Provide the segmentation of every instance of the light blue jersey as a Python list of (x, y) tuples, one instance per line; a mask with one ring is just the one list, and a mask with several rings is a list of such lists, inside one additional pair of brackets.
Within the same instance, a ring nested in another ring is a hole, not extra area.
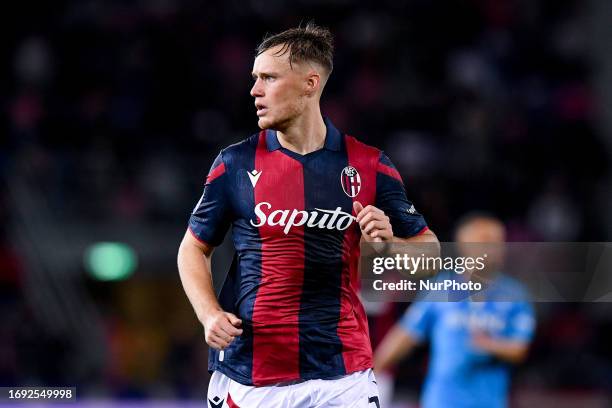
[[(495, 301), (473, 302), (468, 299), (455, 302), (449, 301), (418, 301), (412, 304), (400, 322), (401, 327), (418, 340), (431, 342), (431, 359), (422, 397), (422, 404), (424, 408), (468, 407), (473, 408), (480, 407), (487, 408), (506, 407), (510, 376), (510, 365), (492, 355), (481, 352), (472, 345), (472, 334), (483, 332), (495, 338), (529, 342), (533, 336), (535, 324), (534, 313), (531, 305), (527, 300), (519, 283), (508, 277), (501, 276), (487, 290), (487, 299), (500, 291), (513, 293), (513, 297), (516, 301)], [(453, 272), (442, 272), (437, 279), (459, 279)]]

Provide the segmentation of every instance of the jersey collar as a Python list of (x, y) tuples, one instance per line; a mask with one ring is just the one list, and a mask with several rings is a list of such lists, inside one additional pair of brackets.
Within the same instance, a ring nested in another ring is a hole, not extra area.
[[(323, 148), (329, 150), (334, 151), (338, 151), (341, 149), (341, 145), (342, 139), (341, 134), (338, 130), (333, 124), (329, 118), (324, 117), (324, 122), (326, 126), (326, 136), (324, 146)], [(268, 151), (272, 151), (280, 149), (282, 147), (278, 139), (276, 130), (266, 129), (266, 144)]]

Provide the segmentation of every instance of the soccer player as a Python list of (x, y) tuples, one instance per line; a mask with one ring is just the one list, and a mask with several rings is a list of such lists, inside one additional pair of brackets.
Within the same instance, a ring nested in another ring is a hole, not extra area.
[[(493, 408), (506, 407), (511, 366), (521, 362), (525, 359), (535, 326), (533, 310), (521, 285), (513, 279), (500, 273), (493, 265), (499, 263), (501, 257), (490, 265), (491, 269), (485, 272), (488, 285), (479, 301), (474, 301), (467, 296), (456, 296), (457, 301), (418, 301), (412, 304), (404, 316), (382, 341), (375, 353), (375, 369), (382, 373), (406, 356), (418, 344), (429, 340), (431, 345), (429, 368), (421, 400), (424, 408), (454, 407)], [(458, 225), (455, 238), (457, 243), (503, 243), (505, 239), (505, 227), (498, 219), (484, 215), (474, 215), (466, 218)], [(441, 279), (446, 276), (442, 272), (433, 279)], [(449, 272), (449, 276), (462, 280), (453, 272)], [(505, 299), (500, 301), (490, 299)]]
[[(328, 30), (310, 24), (268, 37), (258, 46), (252, 72), (254, 83), (251, 90), (261, 131), (221, 151), (207, 176), (202, 197), (191, 214), (189, 227), (179, 248), (178, 265), (183, 286), (198, 318), (204, 327), (206, 343), (210, 346), (209, 370), (213, 371), (208, 390), (209, 407), (379, 407), (377, 389), (372, 369), (373, 361), (365, 312), (358, 298), (358, 262), (360, 241), (438, 241), (406, 196), (401, 177), (387, 156), (380, 151), (340, 132), (329, 119), (322, 117), (319, 104), (323, 89), (332, 71), (332, 36)], [(220, 244), (230, 225), (237, 256), (217, 299), (213, 289), (210, 264), (213, 248)]]

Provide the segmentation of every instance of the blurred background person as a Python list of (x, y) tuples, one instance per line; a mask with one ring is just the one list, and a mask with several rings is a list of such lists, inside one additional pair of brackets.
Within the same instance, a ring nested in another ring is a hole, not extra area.
[[(485, 270), (478, 273), (474, 270), (458, 274), (454, 271), (442, 271), (434, 280), (452, 279), (463, 282), (480, 280), (485, 288), (479, 293), (449, 293), (448, 300), (444, 302), (438, 293), (433, 296), (438, 300), (428, 300), (428, 292), (423, 293), (424, 298), (413, 303), (404, 316), (382, 341), (375, 352), (375, 370), (384, 372), (406, 356), (420, 342), (431, 341), (431, 354), (428, 372), (421, 400), (423, 408), (460, 407), (475, 407), (491, 408), (507, 406), (511, 365), (521, 363), (526, 357), (529, 345), (534, 334), (535, 322), (533, 309), (516, 280), (501, 274), (502, 259), (487, 259)], [(460, 221), (455, 235), (457, 244), (469, 243), (462, 248), (462, 256), (479, 249), (488, 253), (492, 247), (475, 245), (470, 243), (504, 244), (506, 235), (505, 226), (498, 219), (484, 215), (471, 215)], [(496, 300), (503, 297), (504, 301)]]

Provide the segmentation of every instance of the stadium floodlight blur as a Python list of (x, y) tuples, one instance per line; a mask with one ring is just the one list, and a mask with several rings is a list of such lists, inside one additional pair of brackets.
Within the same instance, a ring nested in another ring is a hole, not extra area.
[(107, 242), (100, 242), (92, 245), (87, 251), (84, 258), (85, 266), (90, 274), (96, 279), (106, 281), (128, 279), (137, 267), (137, 257), (133, 250), (127, 245), (121, 243)]

